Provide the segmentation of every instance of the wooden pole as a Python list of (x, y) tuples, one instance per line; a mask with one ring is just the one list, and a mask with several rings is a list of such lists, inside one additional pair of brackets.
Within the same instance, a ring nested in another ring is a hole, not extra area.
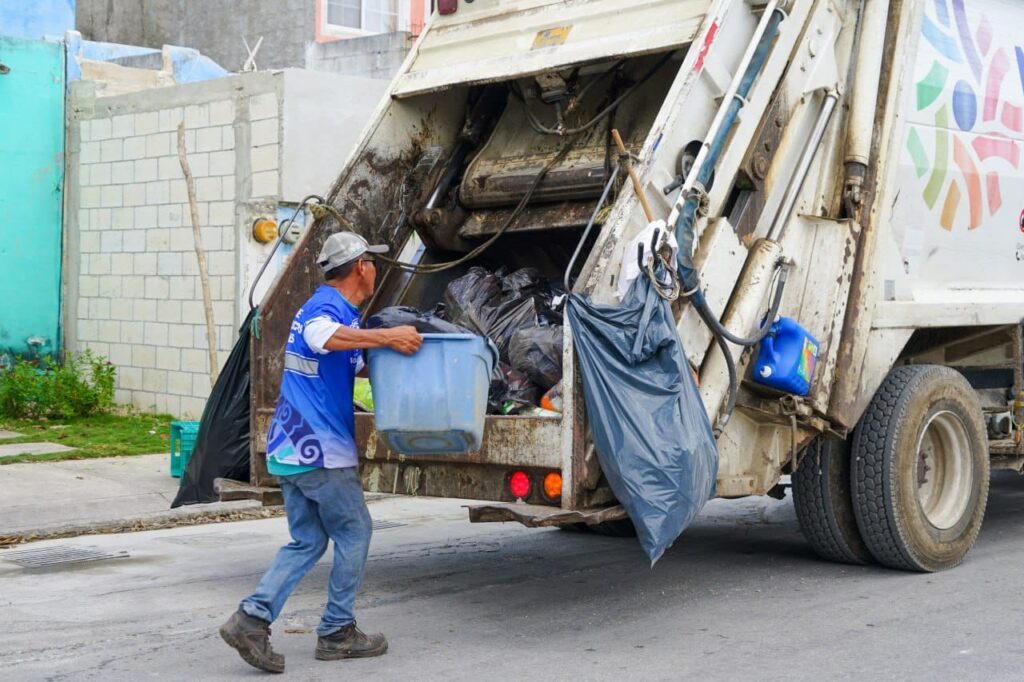
[(216, 382), (219, 370), (212, 300), (206, 256), (202, 244), (201, 232), (196, 199), (194, 180), (188, 163), (185, 136), (185, 126), (183, 120), (177, 127), (177, 146), (180, 164), (184, 175), (186, 184), (194, 239), (194, 245), (198, 262), (198, 267), (201, 281), (207, 332), (211, 389)]
[(620, 153), (626, 157), (624, 164), (628, 174), (631, 180), (636, 194), (640, 202), (648, 223), (653, 222), (654, 218), (653, 212), (643, 191), (642, 186), (630, 160), (629, 154), (617, 129), (613, 129), (611, 132), (612, 137)]

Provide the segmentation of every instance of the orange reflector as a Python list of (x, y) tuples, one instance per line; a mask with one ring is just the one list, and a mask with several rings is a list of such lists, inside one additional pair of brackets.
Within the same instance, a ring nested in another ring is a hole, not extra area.
[(544, 493), (548, 498), (553, 500), (560, 499), (562, 486), (562, 478), (560, 473), (556, 472), (551, 472), (546, 475), (543, 482)]

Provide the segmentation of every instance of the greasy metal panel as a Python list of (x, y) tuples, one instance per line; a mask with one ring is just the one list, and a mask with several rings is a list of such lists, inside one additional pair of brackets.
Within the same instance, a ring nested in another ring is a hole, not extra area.
[(405, 462), (479, 463), (510, 467), (517, 466), (531, 466), (557, 469), (561, 467), (560, 444), (561, 420), (556, 418), (521, 417), (513, 416), (488, 416), (486, 420), (483, 441), (480, 451), (463, 455), (431, 455), (401, 456), (389, 450), (375, 432), (372, 414), (361, 413), (356, 415), (356, 436), (357, 446), (365, 461), (387, 461), (400, 459)]
[[(399, 77), (394, 95), (402, 97), (459, 84), (498, 81), (514, 74), (527, 75), (610, 57), (645, 54), (682, 46), (691, 41), (710, 5), (709, 0), (518, 0), (478, 0), (474, 3), (461, 2), (456, 13), (449, 16), (435, 16), (428, 31), (418, 45), (409, 72)], [(566, 32), (564, 43), (537, 36), (559, 28)]]
[(508, 467), (483, 464), (449, 463), (419, 460), (415, 461), (395, 459), (391, 461), (362, 460), (358, 469), (365, 491), (392, 494), (515, 502), (508, 485), (508, 479), (513, 470), (525, 472), (532, 479), (531, 491), (524, 502), (558, 508), (558, 503), (544, 499), (541, 493), (543, 477), (552, 469), (525, 467)]
[(0, 240), (0, 367), (8, 353), (39, 355), (54, 354), (60, 350), (61, 249), (64, 166), (64, 50), (61, 44), (0, 37), (0, 63), (10, 70), (0, 76), (0, 221), (3, 236)]

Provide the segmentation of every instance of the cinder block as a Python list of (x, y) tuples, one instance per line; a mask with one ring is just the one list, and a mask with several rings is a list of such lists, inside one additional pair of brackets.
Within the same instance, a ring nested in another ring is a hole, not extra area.
[(262, 171), (275, 171), (278, 167), (280, 149), (278, 144), (274, 144), (265, 146), (253, 148), (251, 154), (251, 168), (254, 173)]
[(212, 152), (222, 150), (222, 131), (220, 127), (210, 127), (197, 130), (196, 135), (196, 152)]
[(137, 182), (123, 187), (123, 200), (124, 206), (137, 207), (146, 205), (146, 184), (141, 182)]
[(251, 124), (251, 145), (254, 147), (277, 144), (280, 142), (279, 136), (280, 122), (280, 118), (275, 118), (257, 121)]
[(218, 343), (218, 348), (224, 355), (229, 354), (233, 346), (235, 340), (236, 332), (231, 325), (219, 325), (217, 329)]
[(220, 227), (203, 227), (201, 230), (202, 245), (207, 254), (214, 251), (218, 251), (222, 248), (221, 241)]
[(249, 98), (249, 112), (251, 121), (257, 121), (278, 116), (278, 101), (276, 93), (267, 93)]
[[(96, 340), (98, 336), (98, 321), (88, 319), (86, 315), (79, 314), (78, 325), (78, 335), (80, 340), (88, 342)], [(80, 299), (80, 303), (86, 299)]]
[[(234, 316), (235, 305), (233, 301), (219, 300), (213, 302), (214, 319), (219, 323), (223, 324), (232, 320)], [(228, 325), (229, 329), (232, 325)]]
[(208, 259), (209, 271), (211, 275), (226, 275), (235, 272), (235, 264), (234, 253), (226, 251), (219, 251), (208, 254)]
[(141, 388), (142, 384), (142, 370), (138, 367), (123, 366), (118, 368), (118, 385), (125, 390), (136, 390)]
[(133, 405), (140, 410), (146, 412), (155, 412), (156, 408), (155, 401), (155, 394), (147, 391), (140, 391), (133, 391)]
[(118, 367), (126, 366), (131, 364), (131, 345), (123, 343), (112, 343), (109, 348), (108, 360)]
[(125, 253), (112, 254), (111, 261), (111, 271), (113, 275), (133, 275), (133, 254)]
[(229, 201), (224, 201), (220, 202), (211, 202), (209, 208), (209, 224), (215, 226), (233, 226), (235, 223), (235, 218), (234, 203)]
[(107, 208), (114, 208), (123, 206), (123, 190), (121, 185), (108, 185), (100, 188), (101, 192), (101, 206)]
[(164, 228), (153, 228), (146, 231), (146, 237), (147, 251), (154, 252), (166, 251), (169, 247), (169, 230)]
[[(165, 156), (158, 159), (158, 180), (167, 180), (171, 179), (184, 178), (183, 172), (178, 158), (174, 156)], [(191, 162), (191, 158), (188, 160)]]
[(182, 271), (182, 275), (196, 277), (199, 273), (197, 258), (194, 253), (188, 254), (188, 253), (183, 254)]
[(157, 393), (155, 397), (154, 412), (161, 414), (167, 414), (176, 417), (180, 406), (180, 400), (179, 396), (170, 395), (165, 392), (163, 393)]
[(181, 275), (181, 266), (182, 254), (175, 252), (166, 252), (158, 254), (157, 261), (157, 273), (162, 276)]
[(181, 204), (167, 204), (161, 205), (158, 209), (158, 227), (174, 228), (181, 227), (183, 218)]
[(234, 104), (233, 100), (221, 100), (210, 104), (209, 109), (209, 125), (214, 126), (229, 125), (233, 123), (235, 117)]
[(236, 198), (236, 176), (234, 174), (222, 177), (222, 199), (228, 201), (234, 201)]
[(124, 406), (131, 404), (131, 391), (125, 389), (115, 388), (114, 395), (114, 400), (115, 404)]
[(158, 348), (156, 355), (156, 367), (160, 369), (176, 371), (180, 369), (180, 350), (169, 346), (166, 344)]
[(105, 163), (119, 161), (123, 160), (123, 141), (120, 139), (103, 140), (100, 144), (100, 161)]
[(152, 369), (144, 367), (142, 380), (143, 388), (147, 391), (156, 394), (157, 401), (161, 400), (159, 395), (167, 390), (167, 374), (165, 370)]
[[(177, 300), (196, 300), (202, 297), (199, 288), (199, 282), (197, 277), (181, 275), (183, 276), (168, 277), (169, 287), (169, 298)], [(194, 255), (190, 257), (194, 258)]]
[(184, 111), (182, 107), (165, 109), (158, 112), (159, 132), (167, 132), (176, 131), (177, 127), (184, 117)]
[(265, 171), (252, 174), (252, 198), (262, 197), (275, 196), (279, 193), (279, 174), (275, 171)]
[(91, 131), (89, 139), (92, 141), (101, 141), (109, 139), (112, 133), (112, 127), (110, 118), (95, 119), (89, 122)]
[(91, 180), (91, 172), (90, 174), (91, 165), (79, 165), (78, 180), (78, 187), (87, 187), (92, 185)]
[(157, 181), (155, 182), (146, 183), (146, 203), (150, 205), (169, 204), (169, 185), (167, 181)]
[(129, 114), (127, 115), (120, 115), (114, 116), (111, 120), (111, 137), (123, 139), (135, 135), (135, 124), (134, 115)]
[(189, 159), (190, 169), (194, 178), (199, 178), (206, 177), (210, 175), (209, 167), (210, 155), (205, 153), (195, 153), (189, 155)]
[(210, 124), (210, 104), (196, 104), (194, 105), (185, 106), (184, 117), (186, 128), (193, 129), (202, 128)]
[(122, 277), (122, 283), (123, 291), (130, 295), (132, 301), (143, 299), (138, 298), (145, 287), (145, 280), (150, 274), (141, 275), (137, 272), (133, 275), (126, 275)]
[(93, 297), (98, 295), (98, 277), (83, 274), (78, 276), (78, 295), (83, 298), (88, 297)]
[(102, 340), (102, 326), (105, 321), (109, 321), (110, 315), (110, 303), (108, 299), (102, 298), (93, 298), (89, 299), (88, 312), (89, 318), (100, 322), (100, 340)]
[(123, 238), (123, 250), (127, 253), (132, 253), (138, 255), (138, 253), (145, 251), (145, 232), (141, 229), (132, 229), (124, 233)]
[(193, 347), (206, 352), (208, 351), (208, 345), (205, 325), (198, 325), (193, 328)]
[(83, 142), (79, 149), (79, 161), (83, 164), (88, 164), (99, 163), (101, 159), (101, 146), (99, 142)]
[(110, 309), (112, 319), (120, 321), (131, 321), (133, 318), (133, 300), (126, 298), (119, 297), (111, 301)]
[(100, 322), (99, 327), (99, 340), (106, 343), (118, 343), (121, 339), (121, 323), (116, 320), (105, 320)]
[(146, 138), (142, 135), (138, 135), (124, 140), (123, 151), (123, 155), (126, 160), (138, 160), (144, 158), (146, 154)]
[[(99, 277), (99, 297), (111, 301), (121, 297), (124, 291), (122, 287), (122, 277), (119, 275), (104, 275)], [(123, 254), (113, 254), (111, 258), (113, 270), (113, 261), (115, 257)]]
[(102, 186), (111, 184), (111, 164), (107, 163), (100, 163), (85, 167), (88, 168), (88, 184), (83, 186)]
[(94, 352), (93, 353), (102, 357), (107, 357), (109, 353), (109, 343), (105, 342), (95, 341), (89, 343), (87, 347)]
[[(191, 324), (176, 324), (170, 326), (169, 330), (168, 345), (179, 348), (191, 348), (193, 340), (193, 330)], [(184, 359), (181, 360), (184, 364)]]
[(231, 150), (235, 149), (235, 131), (233, 126), (224, 126), (222, 129), (222, 149), (227, 150)]
[[(192, 376), (191, 372), (175, 371), (168, 372), (168, 391), (172, 394), (180, 396), (190, 396), (192, 391)], [(176, 370), (180, 369), (180, 363), (178, 367), (168, 367), (165, 369), (172, 369)]]
[(158, 133), (146, 136), (146, 157), (157, 157), (168, 156), (172, 154), (172, 149), (177, 149), (172, 142), (172, 135), (169, 133)]
[(107, 208), (90, 209), (90, 222), (89, 220), (90, 229), (103, 231), (112, 229), (111, 209)]
[(200, 178), (196, 179), (196, 193), (197, 201), (217, 201), (221, 200), (221, 196), (222, 184), (219, 178), (208, 178)]
[(134, 215), (134, 224), (137, 229), (144, 230), (150, 228), (157, 227), (158, 219), (158, 206), (138, 206), (133, 209)]
[[(144, 322), (132, 319), (134, 320), (122, 322), (122, 339), (125, 343), (134, 344), (138, 344), (142, 343), (144, 336)], [(133, 308), (135, 303), (133, 300)]]
[(164, 300), (170, 297), (170, 290), (167, 278), (156, 276), (152, 276), (146, 280), (145, 289), (145, 297), (149, 299)]
[(178, 252), (190, 252), (194, 251), (194, 239), (192, 229), (190, 225), (187, 229), (183, 228), (172, 230), (170, 234), (170, 250)]
[(79, 251), (82, 253), (92, 253), (100, 251), (100, 234), (97, 232), (87, 231), (89, 232), (81, 232), (79, 236)]
[(169, 195), (170, 203), (180, 204), (188, 201), (187, 188), (184, 178), (174, 179), (169, 180), (170, 186), (170, 193)]
[[(188, 330), (188, 334), (187, 347), (183, 347), (181, 351), (181, 366), (183, 371), (194, 372), (206, 372), (208, 363), (207, 353), (193, 348), (193, 335), (191, 327), (181, 327)], [(208, 380), (208, 377), (203, 377)]]
[(98, 275), (105, 275), (110, 274), (110, 254), (106, 253), (89, 254), (89, 274)]
[(111, 227), (115, 230), (130, 230), (134, 228), (134, 210), (131, 206), (126, 208), (116, 208), (111, 210)]
[(134, 181), (134, 163), (130, 161), (116, 162), (110, 165), (111, 178), (111, 182), (115, 184), (128, 184)]
[(145, 112), (136, 114), (134, 123), (135, 129), (134, 134), (140, 136), (159, 132), (159, 116), (158, 112)]
[(160, 347), (166, 345), (169, 327), (166, 323), (158, 322), (145, 322), (144, 342), (148, 345)]
[(209, 154), (208, 174), (212, 176), (226, 176), (235, 173), (235, 160), (233, 151), (220, 151)]
[[(181, 322), (189, 324), (202, 324), (205, 320), (204, 310), (202, 302), (198, 300), (186, 300), (181, 302)], [(188, 342), (191, 343), (191, 335)]]
[[(154, 252), (147, 253), (137, 253), (133, 255), (133, 267), (135, 273), (144, 276), (156, 273), (156, 264), (157, 254)], [(137, 303), (152, 303), (141, 299), (137, 299)]]
[(145, 322), (157, 321), (157, 301), (155, 300), (136, 298), (132, 300), (133, 316), (133, 320)]
[(155, 363), (156, 347), (153, 345), (145, 345), (139, 344), (132, 347), (132, 365), (139, 368), (154, 367)]
[[(180, 403), (180, 413), (183, 419), (191, 419), (196, 420), (200, 418), (205, 408), (206, 401), (211, 389), (207, 386), (206, 391), (198, 396), (194, 395), (190, 397), (186, 396), (182, 397)], [(206, 378), (208, 383), (208, 376)]]
[(139, 183), (154, 181), (158, 179), (158, 164), (157, 159), (151, 159), (145, 158), (134, 161), (134, 177), (133, 182)]

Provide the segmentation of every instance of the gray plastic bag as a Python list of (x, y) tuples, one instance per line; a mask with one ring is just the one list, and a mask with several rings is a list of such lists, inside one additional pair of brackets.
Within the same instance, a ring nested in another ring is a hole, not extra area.
[(678, 336), (669, 304), (658, 296), (646, 277), (639, 277), (620, 306), (600, 306), (581, 296), (570, 296), (567, 312), (583, 384), (588, 423), (601, 466), (614, 494), (635, 525), (639, 542), (653, 565), (714, 495), (718, 460), (717, 449), (709, 420)]

